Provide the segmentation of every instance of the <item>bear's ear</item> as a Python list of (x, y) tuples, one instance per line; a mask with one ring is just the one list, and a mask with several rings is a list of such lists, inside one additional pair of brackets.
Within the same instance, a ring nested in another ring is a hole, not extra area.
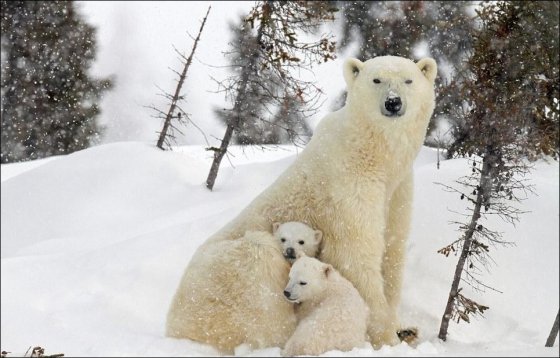
[(272, 225), (272, 232), (275, 233), (278, 229), (281, 224), (278, 222), (274, 222)]
[(359, 60), (354, 58), (349, 58), (345, 60), (343, 67), (343, 72), (345, 81), (348, 87), (349, 86), (350, 86), (358, 75), (361, 70), (362, 70), (363, 64), (364, 63)]
[(437, 65), (434, 59), (430, 58), (424, 58), (417, 62), (417, 67), (421, 70), (424, 75), (430, 82), (434, 82), (435, 79), (437, 74)]
[(314, 231), (315, 243), (318, 244), (321, 242), (323, 233), (322, 232), (321, 230), (316, 230)]

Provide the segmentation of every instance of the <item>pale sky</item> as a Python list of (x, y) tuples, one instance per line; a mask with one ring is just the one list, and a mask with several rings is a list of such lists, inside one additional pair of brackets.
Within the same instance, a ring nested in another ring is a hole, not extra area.
[[(128, 141), (142, 141), (155, 142), (161, 126), (160, 120), (151, 117), (155, 112), (143, 106), (154, 105), (162, 110), (167, 111), (164, 99), (160, 96), (157, 86), (171, 93), (175, 90), (177, 76), (169, 68), (180, 72), (182, 67), (173, 46), (189, 55), (194, 41), (187, 35), (187, 31), (195, 38), (208, 6), (212, 7), (183, 90), (187, 102), (183, 107), (204, 131), (211, 145), (218, 145), (219, 138), (223, 136), (224, 128), (213, 117), (213, 107), (226, 105), (223, 93), (215, 93), (217, 86), (210, 76), (222, 80), (228, 75), (225, 69), (212, 67), (226, 65), (223, 55), (231, 38), (228, 29), (228, 21), (233, 21), (242, 14), (247, 14), (253, 5), (253, 1), (234, 2), (230, 1), (121, 1), (87, 1), (78, 3), (78, 8), (89, 23), (97, 28), (98, 53), (96, 62), (91, 71), (98, 76), (116, 75), (115, 87), (107, 93), (101, 104), (100, 123), (107, 127), (103, 142)], [(330, 104), (345, 87), (342, 75), (342, 57), (334, 61), (314, 67), (316, 79), (325, 92), (325, 107), (310, 123), (312, 129), (323, 115), (331, 110)], [(204, 137), (192, 125), (182, 129), (186, 136), (177, 144), (205, 144)]]

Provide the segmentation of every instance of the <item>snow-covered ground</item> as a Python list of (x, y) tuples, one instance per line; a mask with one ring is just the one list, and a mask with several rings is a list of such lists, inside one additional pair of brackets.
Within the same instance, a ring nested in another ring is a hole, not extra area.
[[(9, 356), (23, 355), (29, 346), (45, 346), (45, 354), (64, 353), (68, 356), (206, 356), (219, 354), (212, 348), (192, 341), (164, 338), (165, 317), (171, 299), (183, 271), (195, 250), (207, 237), (231, 219), (293, 162), (298, 152), (290, 146), (267, 151), (233, 148), (234, 157), (224, 161), (214, 192), (210, 192), (203, 186), (212, 158), (201, 146), (183, 147), (174, 152), (164, 152), (147, 143), (128, 142), (102, 145), (68, 155), (38, 161), (1, 166), (1, 349), (12, 352)], [(434, 182), (449, 183), (469, 170), (464, 160), (445, 161), (436, 169), (436, 152), (424, 147), (415, 163), (415, 203), (401, 310), (403, 325), (420, 327), (421, 337), (417, 348), (404, 344), (375, 351), (368, 345), (349, 352), (327, 352), (323, 356), (559, 356), (558, 340), (553, 348), (545, 348), (544, 344), (558, 309), (559, 297), (559, 167), (557, 162), (538, 162), (531, 179), (539, 196), (530, 196), (523, 207), (530, 210), (516, 227), (492, 220), (489, 225), (504, 232), (505, 238), (515, 241), (518, 246), (493, 250), (492, 255), (496, 263), (484, 277), (485, 282), (504, 293), (489, 291), (483, 294), (465, 288), (466, 295), (490, 307), (484, 318), (472, 319), (471, 323), (451, 323), (447, 343), (439, 342), (437, 333), (451, 283), (456, 257), (446, 258), (435, 251), (457, 238), (459, 234), (448, 221), (458, 219), (450, 210), (461, 210), (466, 203), (453, 194), (445, 192)], [(280, 347), (249, 352), (240, 348), (237, 355), (256, 356), (279, 356)]]

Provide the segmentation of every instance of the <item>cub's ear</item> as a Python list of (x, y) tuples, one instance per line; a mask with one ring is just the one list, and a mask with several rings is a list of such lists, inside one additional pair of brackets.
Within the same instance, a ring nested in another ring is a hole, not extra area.
[(353, 58), (349, 58), (345, 60), (343, 67), (343, 73), (345, 81), (348, 87), (352, 86), (351, 85), (355, 80), (355, 79), (359, 74), (363, 67), (363, 62), (357, 59)]
[(417, 62), (417, 67), (421, 70), (424, 75), (430, 82), (434, 82), (435, 79), (437, 75), (437, 65), (434, 59), (430, 58), (424, 58)]
[(315, 243), (318, 244), (321, 242), (323, 235), (322, 231), (320, 230), (315, 230), (314, 232), (315, 236), (314, 234), (315, 239)]
[(326, 277), (328, 278), (331, 273), (332, 275), (332, 273), (334, 269), (330, 264), (326, 264), (324, 267), (323, 271), (325, 276)]
[(278, 222), (274, 222), (272, 225), (272, 232), (275, 233), (278, 229), (281, 224)]

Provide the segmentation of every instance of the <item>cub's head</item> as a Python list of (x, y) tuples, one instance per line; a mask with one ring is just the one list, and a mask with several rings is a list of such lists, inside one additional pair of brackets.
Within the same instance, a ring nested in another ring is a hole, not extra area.
[(289, 302), (299, 303), (316, 299), (325, 291), (329, 277), (333, 274), (334, 268), (330, 265), (322, 262), (312, 257), (302, 256), (295, 261), (291, 268), (289, 275), (289, 281), (284, 291), (284, 295)]
[(291, 263), (299, 257), (303, 255), (314, 257), (318, 254), (319, 248), (322, 238), (322, 232), (319, 230), (314, 230), (310, 227), (300, 222), (288, 222), (284, 223), (273, 223), (273, 234), (280, 244), (281, 246), (284, 257)]
[(431, 116), (435, 104), (434, 83), (437, 73), (437, 64), (432, 58), (424, 58), (416, 63), (408, 59), (394, 56), (381, 56), (362, 62), (358, 59), (350, 58), (345, 61), (343, 68), (348, 93), (347, 106), (371, 118), (392, 121), (398, 121), (421, 118), (427, 122)]

